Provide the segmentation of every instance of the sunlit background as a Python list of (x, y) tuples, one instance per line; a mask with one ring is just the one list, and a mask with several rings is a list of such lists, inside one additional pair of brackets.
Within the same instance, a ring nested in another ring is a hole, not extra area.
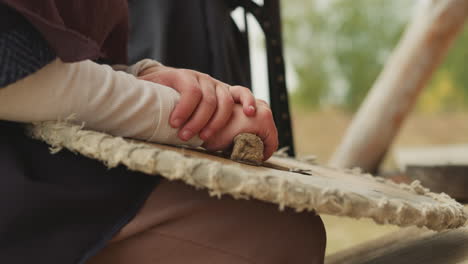
[[(312, 154), (317, 155), (320, 163), (326, 163), (339, 143), (355, 112), (372, 86), (401, 36), (407, 24), (424, 3), (424, 0), (282, 0), (283, 31), (287, 66), (287, 79), (293, 117), (293, 125), (296, 148), (298, 156)], [(419, 146), (468, 143), (468, 73), (465, 66), (468, 60), (468, 27), (465, 27), (446, 58), (422, 93), (415, 108), (404, 125), (386, 158), (383, 165), (384, 171), (396, 171), (396, 166), (392, 157), (393, 149), (403, 146)], [(328, 254), (397, 229), (396, 227), (374, 225), (371, 221), (324, 216), (328, 234)], [(266, 61), (261, 30), (254, 20), (249, 18), (249, 28), (251, 37), (253, 89), (256, 95), (264, 99), (268, 98), (267, 86)], [(243, 16), (236, 10), (234, 17)]]

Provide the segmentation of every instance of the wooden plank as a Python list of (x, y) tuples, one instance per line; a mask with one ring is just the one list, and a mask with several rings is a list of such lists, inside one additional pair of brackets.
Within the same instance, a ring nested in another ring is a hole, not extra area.
[(340, 145), (332, 157), (330, 164), (335, 167), (349, 168), (354, 167), (359, 167), (366, 171), (375, 172), (403, 122), (413, 106), (419, 94), (429, 81), (434, 71), (444, 57), (455, 38), (461, 30), (468, 15), (468, 0), (429, 0), (414, 18), (407, 29), (384, 69), (364, 101)]
[(448, 145), (444, 146), (433, 146), (417, 148), (400, 148), (396, 150), (394, 156), (398, 166), (407, 176), (414, 180), (419, 180), (426, 187), (435, 192), (443, 192), (460, 201), (468, 201), (468, 145)]
[(415, 264), (419, 263), (430, 264), (457, 264), (468, 263), (468, 227), (438, 233), (431, 231), (411, 227), (388, 235), (383, 237), (345, 250), (332, 255), (327, 258), (325, 264), (392, 264), (396, 263), (401, 264)]
[(468, 166), (449, 165), (447, 166), (410, 166), (407, 168), (405, 173), (413, 180), (419, 180), (425, 187), (429, 188), (435, 192), (444, 193), (459, 201), (468, 201)]

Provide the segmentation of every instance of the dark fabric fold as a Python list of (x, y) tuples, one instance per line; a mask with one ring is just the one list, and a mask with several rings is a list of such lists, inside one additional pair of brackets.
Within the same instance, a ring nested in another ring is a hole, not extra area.
[(0, 88), (4, 87), (33, 73), (52, 61), (56, 57), (55, 53), (32, 25), (29, 23), (16, 12), (5, 12), (8, 8), (0, 6), (0, 13), (5, 15), (12, 19), (8, 21), (15, 21), (14, 25), (4, 29), (0, 33)]
[[(128, 25), (128, 6), (126, 0), (8, 0), (0, 0), (0, 4), (8, 6), (15, 10), (30, 22), (42, 35), (59, 57), (66, 62), (74, 62), (87, 59), (104, 59), (110, 63), (126, 63), (127, 57)], [(17, 21), (5, 15), (0, 17), (1, 30), (14, 26)]]
[(64, 150), (54, 155), (50, 154), (49, 146), (39, 141), (28, 138), (21, 124), (0, 121), (0, 263), (16, 264), (31, 263), (78, 263), (94, 253), (100, 248), (124, 225), (132, 218), (156, 184), (159, 178), (128, 171), (124, 166), (109, 170), (99, 162)]
[(249, 48), (245, 32), (241, 32), (231, 18), (231, 12), (235, 5), (232, 1), (224, 0), (131, 0), (129, 4), (130, 10), (130, 25), (129, 62), (133, 63), (144, 58), (153, 58), (168, 66), (192, 69), (203, 72), (232, 85), (242, 85), (251, 88), (250, 73)]
[[(83, 263), (102, 248), (117, 232), (133, 218), (160, 178), (129, 171), (123, 167), (109, 169), (101, 163), (65, 150), (52, 156), (48, 145), (28, 137), (23, 124), (0, 120), (0, 263), (16, 264), (33, 263)], [(0, 4), (0, 20), (7, 24), (0, 24), (0, 87), (4, 86), (21, 79), (39, 70), (56, 57), (53, 45), (72, 45), (57, 49), (57, 55), (69, 56), (75, 47), (71, 38), (66, 42), (54, 42), (52, 34), (42, 32), (19, 12), (5, 5)], [(103, 46), (118, 40), (119, 32), (109, 34), (103, 42)], [(46, 21), (45, 25), (66, 35), (70, 28), (59, 29)], [(47, 13), (41, 13), (40, 8), (32, 10), (39, 17), (44, 16), (59, 19)], [(82, 58), (73, 56), (68, 58), (75, 60)], [(76, 43), (79, 49), (83, 43)], [(54, 1), (36, 1), (41, 3)]]

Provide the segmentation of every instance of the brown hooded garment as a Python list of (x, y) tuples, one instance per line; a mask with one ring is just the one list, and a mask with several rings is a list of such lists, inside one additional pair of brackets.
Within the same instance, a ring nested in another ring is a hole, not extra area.
[[(104, 246), (111, 237), (134, 216), (157, 182), (159, 178), (128, 171), (124, 168), (108, 169), (100, 163), (64, 150), (52, 156), (47, 145), (31, 139), (26, 135), (22, 124), (0, 120), (0, 263), (16, 264), (31, 263), (83, 263)], [(113, 63), (124, 63), (126, 59), (127, 33), (127, 0), (0, 0), (0, 75), (17, 77), (13, 81), (20, 79), (15, 73), (16, 69), (25, 69), (26, 75), (32, 73), (27, 66), (44, 65), (56, 56), (68, 63), (88, 59), (97, 59)], [(47, 58), (45, 64), (37, 62), (41, 58)], [(42, 56), (50, 52), (51, 56)]]
[[(60, 58), (66, 62), (74, 62), (87, 59), (106, 59), (111, 63), (125, 63), (127, 59), (128, 15), (128, 11), (127, 0), (10, 0), (0, 0), (0, 3), (6, 4), (14, 9), (30, 22), (41, 34)], [(3, 28), (10, 27), (16, 22), (4, 17), (0, 19)]]

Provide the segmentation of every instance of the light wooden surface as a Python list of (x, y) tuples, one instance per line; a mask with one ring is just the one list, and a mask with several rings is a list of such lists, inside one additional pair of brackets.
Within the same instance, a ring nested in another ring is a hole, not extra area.
[(396, 263), (401, 264), (464, 264), (468, 263), (468, 226), (462, 228), (438, 233), (424, 229), (420, 229), (412, 227), (400, 230), (372, 241), (367, 242), (331, 255), (326, 260), (326, 264), (392, 264)]
[[(445, 208), (444, 202), (435, 200), (429, 196), (416, 193), (392, 183), (363, 174), (358, 171), (348, 170), (340, 170), (323, 166), (310, 164), (293, 159), (274, 156), (261, 166), (254, 166), (239, 164), (220, 155), (215, 156), (211, 153), (178, 148), (171, 146), (152, 144), (157, 147), (182, 153), (187, 157), (205, 159), (218, 162), (225, 165), (234, 165), (241, 166), (246, 172), (253, 171), (257, 174), (285, 177), (292, 182), (299, 183), (298, 187), (307, 190), (312, 188), (314, 192), (319, 191), (325, 195), (336, 194), (332, 201), (333, 206), (320, 206), (320, 202), (310, 200), (311, 205), (315, 207), (317, 212), (327, 214), (357, 218), (371, 218), (378, 223), (397, 224), (398, 221), (408, 221), (406, 225), (422, 223), (416, 215), (437, 208)], [(412, 213), (404, 220), (405, 211)], [(425, 206), (429, 204), (433, 206), (430, 210)]]

